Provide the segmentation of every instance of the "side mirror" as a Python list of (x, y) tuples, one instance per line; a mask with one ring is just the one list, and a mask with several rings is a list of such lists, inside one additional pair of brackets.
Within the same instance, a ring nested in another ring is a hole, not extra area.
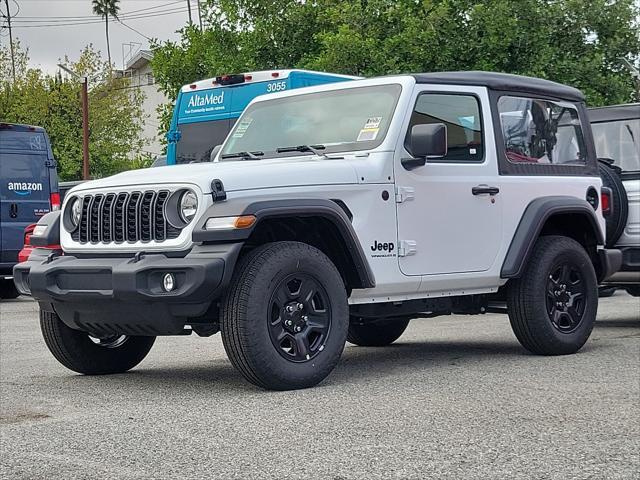
[(435, 124), (419, 124), (412, 127), (408, 144), (407, 149), (415, 158), (402, 159), (402, 163), (405, 168), (409, 169), (425, 165), (427, 158), (439, 158), (444, 157), (447, 153), (447, 132), (446, 125), (440, 123)]
[(217, 145), (211, 150), (209, 162), (213, 162), (215, 159), (215, 158), (222, 147), (222, 145)]

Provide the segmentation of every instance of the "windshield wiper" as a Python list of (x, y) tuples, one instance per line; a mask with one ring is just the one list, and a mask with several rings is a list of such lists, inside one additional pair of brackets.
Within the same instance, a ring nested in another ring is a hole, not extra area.
[(286, 147), (277, 148), (276, 151), (277, 153), (298, 152), (310, 152), (318, 156), (327, 157), (325, 153), (318, 151), (320, 150), (324, 150), (326, 147), (320, 144), (314, 145), (305, 145)]
[(260, 156), (264, 156), (264, 152), (260, 151), (255, 151), (251, 152), (247, 151), (242, 151), (240, 152), (230, 153), (221, 155), (221, 159), (227, 159), (240, 157), (246, 160), (258, 160)]

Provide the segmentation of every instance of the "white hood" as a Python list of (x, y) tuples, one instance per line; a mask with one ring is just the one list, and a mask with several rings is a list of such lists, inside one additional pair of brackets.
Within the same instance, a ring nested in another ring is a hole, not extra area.
[(357, 172), (348, 161), (341, 159), (329, 159), (306, 155), (299, 157), (292, 157), (284, 159), (275, 159), (235, 161), (169, 166), (128, 171), (106, 178), (84, 183), (74, 188), (74, 192), (95, 189), (111, 189), (117, 187), (144, 185), (155, 186), (176, 183), (198, 185), (204, 194), (211, 192), (211, 181), (218, 178), (222, 181), (227, 192), (265, 188), (292, 186), (344, 184), (354, 184), (358, 182)]

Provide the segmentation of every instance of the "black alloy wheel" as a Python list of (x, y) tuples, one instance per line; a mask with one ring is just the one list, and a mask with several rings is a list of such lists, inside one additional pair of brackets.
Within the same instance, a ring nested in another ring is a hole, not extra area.
[(318, 280), (309, 275), (301, 273), (294, 273), (281, 281), (273, 293), (270, 303), (269, 330), (271, 340), (278, 353), (286, 359), (293, 362), (305, 362), (314, 358), (323, 350), (325, 341), (331, 329), (331, 314), (330, 303), (327, 293)]
[(568, 263), (562, 263), (554, 268), (548, 279), (547, 286), (547, 294), (546, 299), (547, 311), (550, 320), (555, 329), (562, 333), (572, 333), (580, 324), (587, 306), (587, 300), (585, 282), (579, 269)]

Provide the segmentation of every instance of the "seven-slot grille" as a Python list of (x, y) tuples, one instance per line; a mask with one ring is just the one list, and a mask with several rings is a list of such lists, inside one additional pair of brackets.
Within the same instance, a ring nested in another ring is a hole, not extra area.
[(178, 237), (181, 230), (170, 225), (164, 215), (164, 206), (172, 192), (166, 190), (155, 191), (110, 193), (87, 195), (79, 198), (82, 206), (79, 226), (72, 234), (73, 241), (84, 243), (106, 243), (141, 242), (153, 241), (160, 242)]

